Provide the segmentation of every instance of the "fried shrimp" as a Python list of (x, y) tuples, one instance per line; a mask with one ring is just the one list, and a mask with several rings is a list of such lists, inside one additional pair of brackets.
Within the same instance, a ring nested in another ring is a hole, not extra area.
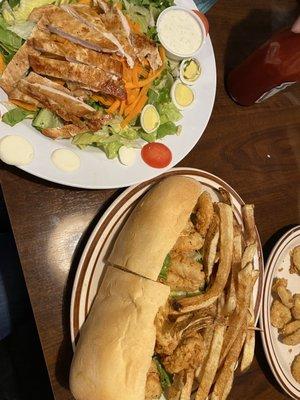
[(300, 354), (298, 354), (294, 359), (291, 366), (291, 372), (295, 380), (299, 383), (300, 383)]
[(197, 218), (196, 227), (197, 231), (204, 237), (206, 234), (210, 224), (213, 217), (214, 211), (212, 199), (210, 195), (207, 191), (204, 191), (200, 196), (197, 203), (196, 208), (196, 220)]
[(290, 271), (291, 273), (295, 273), (300, 274), (300, 246), (297, 246), (292, 250), (291, 255), (291, 264)]
[(291, 334), (287, 336), (283, 337), (282, 342), (287, 345), (294, 346), (300, 344), (300, 329), (298, 329)]
[(205, 345), (202, 336), (198, 333), (194, 333), (193, 335), (185, 337), (180, 343), (173, 353), (165, 358), (163, 362), (166, 369), (169, 373), (178, 373), (181, 371), (189, 369), (196, 369), (201, 363), (203, 359)]
[(170, 257), (170, 264), (167, 278), (166, 283), (170, 286), (172, 291), (195, 291), (204, 286), (205, 282), (205, 274), (202, 269), (202, 265), (197, 261), (195, 261), (193, 257), (186, 254), (171, 252)]
[(284, 305), (279, 301), (278, 300), (274, 300), (272, 304), (270, 312), (271, 318), (271, 322), (272, 326), (277, 327), (275, 328), (281, 329), (285, 326), (284, 325), (291, 321), (292, 317), (289, 308)]
[(293, 318), (297, 320), (300, 320), (300, 294), (294, 294), (293, 298), (294, 302), (294, 305), (291, 310)]
[(294, 302), (292, 293), (291, 292), (287, 287), (287, 280), (283, 278), (278, 279), (277, 277), (274, 282), (272, 288), (272, 290), (273, 294), (277, 294), (281, 301), (283, 305), (284, 305), (290, 309), (294, 306)]
[(203, 246), (204, 242), (204, 240), (200, 234), (195, 229), (191, 221), (189, 221), (186, 228), (184, 230), (180, 235), (176, 243), (173, 248), (173, 251), (178, 252), (188, 252), (196, 250), (200, 250)]

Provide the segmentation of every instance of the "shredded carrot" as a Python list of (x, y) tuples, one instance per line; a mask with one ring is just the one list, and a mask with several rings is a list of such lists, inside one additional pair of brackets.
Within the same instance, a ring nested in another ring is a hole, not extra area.
[(128, 90), (127, 99), (127, 104), (131, 104), (139, 95), (140, 91), (137, 87), (136, 89)]
[(132, 110), (121, 123), (121, 127), (123, 128), (129, 124), (141, 111), (147, 102), (148, 101), (148, 97), (145, 95), (144, 95), (140, 97), (136, 105)]
[(114, 102), (114, 100), (110, 98), (106, 98), (102, 96), (98, 95), (94, 94), (96, 95), (92, 95), (92, 99), (96, 101), (98, 101), (102, 104), (107, 106), (111, 106)]
[(114, 5), (117, 9), (122, 10), (122, 6), (121, 2), (116, 2), (118, 3), (114, 3), (116, 4)]
[(29, 111), (35, 111), (37, 110), (37, 106), (36, 105), (21, 101), (22, 100), (15, 100), (13, 99), (9, 101), (17, 106)]
[(133, 33), (141, 33), (141, 27), (139, 23), (132, 21), (127, 15), (126, 17), (130, 28)]
[(143, 67), (140, 63), (136, 65), (136, 70), (139, 75), (143, 70)]
[(133, 109), (135, 109), (141, 97), (145, 96), (147, 94), (149, 87), (150, 89), (151, 84), (150, 84), (146, 86), (142, 88), (142, 89), (139, 93), (138, 97), (133, 101), (126, 107), (125, 106), (124, 115), (126, 116), (130, 114)]
[(166, 60), (166, 56), (165, 49), (164, 50), (163, 46), (159, 46), (159, 53), (163, 63), (164, 64)]
[(117, 98), (114, 102), (107, 110), (108, 113), (112, 113), (116, 112), (119, 107), (121, 103), (119, 99), (118, 101)]
[(122, 115), (123, 115), (125, 107), (125, 101), (122, 101), (121, 104), (119, 112), (121, 116)]
[(132, 71), (132, 81), (134, 85), (138, 85), (139, 80), (138, 77), (138, 72), (137, 68), (134, 68)]
[(91, 4), (91, 0), (78, 0), (77, 2), (82, 4), (86, 4), (90, 5)]
[(131, 73), (130, 69), (126, 67), (125, 63), (123, 63), (123, 79), (127, 82), (131, 81)]
[(152, 83), (151, 81), (149, 84), (144, 86), (141, 90), (140, 95), (146, 95), (151, 86), (151, 82)]
[(6, 67), (6, 66), (3, 54), (1, 52), (0, 54), (0, 73), (1, 75), (4, 71)]
[(164, 68), (160, 68), (153, 74), (154, 73), (150, 73), (148, 78), (143, 80), (141, 80), (136, 84), (129, 82), (124, 84), (127, 89), (131, 89), (139, 87), (140, 88), (145, 86), (152, 82), (160, 75), (163, 69)]

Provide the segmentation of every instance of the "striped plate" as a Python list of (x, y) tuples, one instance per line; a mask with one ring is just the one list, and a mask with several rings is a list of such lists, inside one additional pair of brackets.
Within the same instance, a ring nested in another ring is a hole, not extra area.
[(271, 369), (277, 381), (290, 397), (296, 399), (300, 399), (300, 384), (295, 381), (291, 373), (290, 367), (295, 355), (300, 354), (300, 344), (292, 347), (279, 342), (277, 329), (271, 326), (270, 319), (270, 309), (273, 299), (271, 293), (271, 289), (274, 278), (284, 278), (288, 280), (288, 287), (292, 293), (300, 293), (300, 276), (289, 273), (290, 261), (290, 252), (295, 246), (300, 245), (300, 226), (297, 226), (286, 233), (277, 243), (273, 249), (268, 259), (266, 267), (266, 273), (264, 287), (263, 291), (262, 308), (260, 319), (261, 332), (264, 350)]

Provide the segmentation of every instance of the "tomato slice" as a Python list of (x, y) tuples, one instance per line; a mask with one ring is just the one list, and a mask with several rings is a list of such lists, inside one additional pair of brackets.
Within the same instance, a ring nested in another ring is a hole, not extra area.
[(142, 148), (141, 155), (144, 162), (150, 166), (154, 168), (162, 168), (167, 167), (170, 163), (172, 159), (172, 154), (169, 148), (165, 145), (161, 143), (157, 143), (156, 142), (152, 143), (149, 143)]

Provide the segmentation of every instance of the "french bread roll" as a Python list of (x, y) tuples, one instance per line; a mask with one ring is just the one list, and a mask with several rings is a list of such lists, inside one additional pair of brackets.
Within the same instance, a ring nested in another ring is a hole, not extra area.
[(147, 373), (149, 368), (154, 350), (156, 334), (154, 320), (159, 308), (165, 304), (170, 292), (169, 287), (132, 274), (113, 267), (109, 267), (97, 294), (88, 316), (81, 330), (79, 339), (72, 362), (70, 374), (70, 388), (76, 400), (144, 400)]
[(141, 200), (134, 209), (130, 215), (118, 236), (108, 260), (111, 264), (116, 265), (152, 280), (156, 281), (160, 272), (165, 258), (176, 242), (181, 232), (185, 227), (202, 190), (201, 184), (197, 181), (193, 179), (181, 176), (173, 176), (163, 180), (152, 188)]

